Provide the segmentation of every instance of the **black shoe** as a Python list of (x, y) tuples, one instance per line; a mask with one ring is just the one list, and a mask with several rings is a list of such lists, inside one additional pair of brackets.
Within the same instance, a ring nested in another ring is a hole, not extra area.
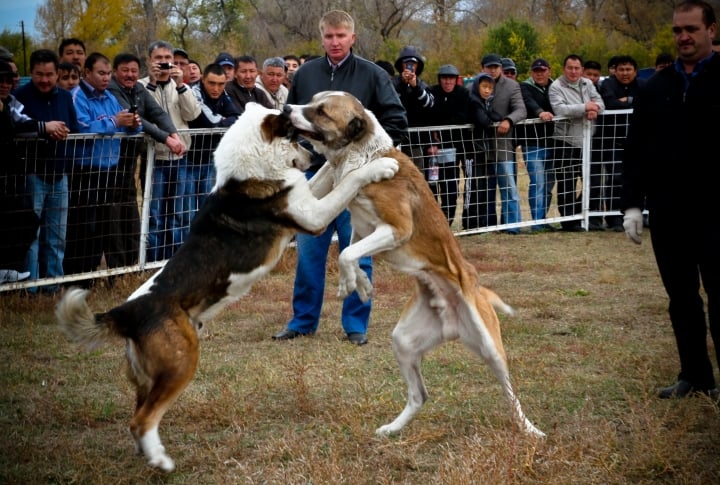
[(588, 226), (588, 230), (591, 231), (603, 231), (604, 229), (603, 225), (600, 223), (594, 222), (590, 222)]
[(717, 400), (720, 395), (720, 391), (716, 388), (704, 390), (696, 390), (690, 382), (682, 380), (680, 380), (676, 383), (667, 387), (659, 389), (658, 393), (658, 397), (662, 399), (679, 398), (683, 398), (693, 394), (703, 394)]
[(349, 342), (351, 343), (359, 346), (364, 345), (368, 343), (368, 341), (367, 337), (365, 333), (351, 333), (347, 334)]
[(621, 224), (617, 224), (613, 226), (612, 227), (612, 231), (620, 233), (621, 232), (625, 232), (624, 226)]
[(272, 340), (289, 340), (294, 339), (298, 337), (306, 336), (307, 335), (290, 329), (286, 329), (272, 336)]

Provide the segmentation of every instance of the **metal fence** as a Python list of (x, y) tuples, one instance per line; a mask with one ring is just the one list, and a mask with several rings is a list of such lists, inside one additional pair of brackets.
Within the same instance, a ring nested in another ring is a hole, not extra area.
[[(191, 140), (190, 149), (182, 158), (170, 156), (144, 135), (122, 136), (71, 135), (64, 143), (35, 138), (17, 138), (14, 154), (4, 154), (0, 182), (3, 197), (0, 242), (1, 268), (32, 272), (29, 281), (0, 284), (0, 291), (24, 288), (32, 292), (55, 292), (61, 284), (161, 267), (187, 236), (192, 218), (214, 184), (212, 153), (225, 129), (181, 131), (181, 135)], [(592, 221), (605, 219), (611, 228), (618, 211), (620, 165), (630, 110), (606, 112), (593, 127), (586, 123), (580, 137), (565, 136), (569, 120), (560, 118), (549, 124), (533, 119), (516, 124), (513, 139), (488, 137), (470, 125), (436, 126), (410, 129), (410, 143), (402, 147), (422, 170), (454, 232), (459, 235), (496, 231), (529, 231), (576, 221), (588, 229)], [(515, 167), (515, 174), (507, 172), (508, 167)]]

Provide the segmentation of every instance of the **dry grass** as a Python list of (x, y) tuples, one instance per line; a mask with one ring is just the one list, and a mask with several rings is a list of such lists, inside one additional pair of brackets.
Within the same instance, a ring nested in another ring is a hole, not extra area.
[[(335, 271), (331, 268), (321, 328), (317, 336), (278, 344), (268, 338), (289, 320), (294, 257), (292, 248), (274, 273), (211, 324), (202, 345), (200, 366), (194, 381), (164, 418), (161, 434), (179, 469), (168, 476), (150, 469), (134, 451), (127, 427), (133, 404), (133, 392), (124, 376), (122, 344), (88, 354), (79, 353), (63, 339), (53, 321), (53, 299), (2, 294), (0, 311), (2, 371), (0, 385), (0, 483), (241, 483), (296, 484), (355, 483), (532, 484), (720, 483), (720, 421), (717, 407), (703, 398), (664, 402), (653, 397), (655, 388), (672, 382), (677, 371), (677, 359), (662, 289), (648, 240), (638, 249), (616, 233), (551, 233), (514, 236), (494, 234), (461, 238), (465, 253), (481, 272), (483, 282), (496, 290), (520, 312), (515, 318), (501, 318), (514, 383), (528, 417), (549, 436), (540, 442), (520, 434), (512, 425), (508, 407), (486, 365), (456, 342), (444, 345), (427, 356), (423, 368), (431, 398), (416, 419), (396, 437), (381, 439), (374, 436), (374, 429), (394, 418), (404, 405), (405, 388), (392, 355), (389, 335), (413, 283), (381, 263), (376, 263), (376, 295), (368, 346), (357, 348), (341, 341)], [(111, 290), (101, 287), (92, 292), (91, 305), (98, 311), (119, 303), (141, 282), (141, 276), (127, 276)]]

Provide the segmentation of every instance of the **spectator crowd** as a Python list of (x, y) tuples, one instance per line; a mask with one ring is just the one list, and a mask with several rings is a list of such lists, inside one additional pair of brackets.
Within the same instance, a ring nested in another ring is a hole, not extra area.
[[(209, 66), (200, 66), (187, 51), (160, 40), (149, 44), (146, 59), (124, 52), (111, 59), (98, 52), (87, 53), (82, 39), (67, 38), (55, 50), (39, 49), (30, 54), (30, 81), (21, 87), (12, 54), (0, 47), (0, 119), (3, 124), (2, 145), (8, 161), (0, 174), (2, 197), (0, 283), (44, 279), (139, 263), (141, 218), (138, 201), (145, 197), (149, 204), (145, 262), (161, 261), (170, 257), (186, 237), (192, 217), (214, 184), (212, 152), (223, 132), (208, 129), (229, 127), (243, 112), (248, 101), (273, 109), (281, 110), (304, 63), (320, 56), (276, 56), (259, 61), (251, 55), (220, 52)], [(570, 54), (555, 71), (546, 59), (534, 59), (527, 78), (520, 81), (514, 60), (491, 52), (480, 56), (480, 72), (466, 88), (459, 70), (450, 63), (440, 66), (435, 84), (421, 79), (426, 61), (415, 46), (404, 46), (393, 63), (379, 59), (374, 63), (386, 72), (410, 130), (402, 128), (401, 145), (424, 173), (451, 225), (461, 205), (458, 224), (465, 230), (522, 222), (517, 164), (523, 162), (529, 176), (528, 199), (532, 221), (547, 219), (554, 192), (561, 217), (580, 214), (583, 128), (590, 124), (595, 132), (590, 178), (592, 211), (619, 211), (619, 170), (626, 122), (600, 116), (605, 110), (628, 109), (642, 84), (635, 59), (627, 55), (613, 56), (607, 64), (609, 76), (601, 78), (601, 63)], [(592, 219), (589, 230), (623, 230), (618, 213)], [(560, 227), (540, 223), (530, 226), (531, 231), (582, 230), (579, 221), (563, 221)], [(56, 293), (58, 283), (28, 288), (29, 293)], [(672, 56), (658, 55), (657, 70), (673, 64)], [(147, 172), (148, 143), (154, 152), (151, 172)], [(509, 227), (504, 233), (519, 234), (520, 227)], [(147, 177), (151, 177), (149, 194), (143, 194)]]

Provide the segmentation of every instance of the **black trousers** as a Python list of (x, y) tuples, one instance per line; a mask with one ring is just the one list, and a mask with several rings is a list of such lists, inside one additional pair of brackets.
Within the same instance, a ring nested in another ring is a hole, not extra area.
[[(708, 327), (715, 346), (716, 362), (720, 362), (720, 278), (720, 229), (712, 220), (710, 205), (704, 202), (705, 211), (683, 210), (686, 206), (683, 201), (678, 201), (676, 207), (672, 209), (653, 207), (653, 221), (651, 236), (654, 252), (661, 278), (669, 298), (669, 314), (676, 340), (680, 361), (679, 379), (691, 382), (696, 389), (705, 390), (715, 387), (715, 381), (707, 344)], [(704, 303), (699, 290), (701, 282), (707, 295), (707, 319), (704, 308)], [(683, 221), (683, 226), (691, 229), (678, 232), (678, 221)]]
[(105, 168), (75, 167), (71, 176), (66, 249), (63, 267), (66, 275), (94, 271), (100, 263), (103, 255), (109, 268), (125, 265), (122, 235), (122, 206), (119, 202), (123, 188), (123, 179), (117, 167)]

